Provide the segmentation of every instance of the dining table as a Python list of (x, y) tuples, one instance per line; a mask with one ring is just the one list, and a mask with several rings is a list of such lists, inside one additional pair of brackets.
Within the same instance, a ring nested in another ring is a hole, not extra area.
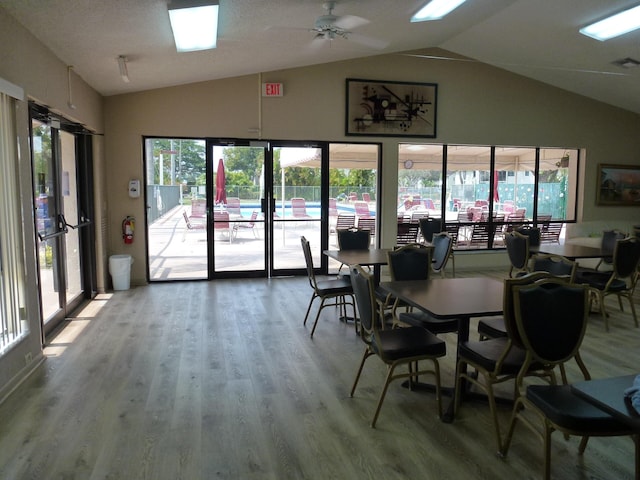
[[(456, 358), (457, 362), (460, 345), (469, 340), (470, 318), (501, 315), (503, 311), (503, 303), (504, 283), (496, 279), (481, 277), (467, 277), (465, 278), (434, 278), (426, 280), (381, 282), (379, 286), (381, 290), (402, 300), (412, 307), (423, 311), (436, 318), (443, 319), (458, 319)], [(443, 421), (448, 422), (453, 421), (455, 395), (451, 395), (451, 401), (443, 417)], [(461, 383), (463, 397), (468, 393), (466, 382)], [(442, 389), (449, 392), (454, 393), (454, 389)]]
[(627, 388), (632, 387), (637, 374), (627, 375), (591, 380), (576, 382), (571, 385), (571, 389), (575, 394), (621, 421), (627, 425), (636, 432), (640, 434), (640, 415), (631, 404), (628, 398), (625, 398), (624, 393)]
[(545, 244), (543, 243), (538, 246), (530, 247), (530, 251), (532, 254), (537, 253), (563, 256), (564, 257), (570, 260), (594, 258), (601, 258), (608, 255), (603, 252), (601, 248), (574, 244)]
[(386, 265), (388, 260), (387, 253), (392, 249), (384, 248), (374, 248), (372, 249), (344, 250), (335, 249), (325, 250), (323, 252), (326, 256), (349, 266), (354, 265), (368, 266), (373, 268), (374, 281), (377, 286), (380, 282), (381, 266)]

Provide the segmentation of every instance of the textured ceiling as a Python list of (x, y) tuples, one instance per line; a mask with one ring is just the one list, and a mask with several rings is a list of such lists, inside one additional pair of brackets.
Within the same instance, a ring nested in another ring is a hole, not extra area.
[[(337, 2), (334, 15), (355, 15), (368, 19), (371, 23), (355, 29), (356, 33), (389, 43), (383, 50), (370, 48), (353, 40), (338, 39), (316, 45), (309, 30), (317, 17), (325, 12), (321, 0), (220, 0), (219, 42), (215, 50), (177, 54), (172, 38), (165, 0), (0, 0), (0, 6), (19, 21), (96, 90), (105, 96), (213, 79), (217, 79), (367, 56), (436, 47), (503, 68), (640, 114), (640, 68), (624, 69), (611, 63), (628, 56), (640, 61), (640, 30), (606, 42), (600, 42), (579, 34), (578, 29), (588, 23), (636, 4), (639, 0), (469, 0), (442, 21), (411, 24), (408, 19), (420, 7), (421, 0), (345, 0)], [(127, 55), (130, 84), (121, 81), (116, 58), (120, 55)]]

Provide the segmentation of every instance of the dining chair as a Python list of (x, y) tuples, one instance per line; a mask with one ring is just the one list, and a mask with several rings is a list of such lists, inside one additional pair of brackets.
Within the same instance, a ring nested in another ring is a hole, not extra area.
[(371, 240), (372, 242), (374, 238), (376, 231), (376, 217), (368, 217), (364, 218), (358, 218), (358, 229), (369, 231)]
[[(427, 281), (432, 270), (432, 258), (431, 249), (422, 244), (414, 244), (404, 246), (396, 250), (388, 252), (388, 262), (389, 270), (392, 281), (422, 280)], [(423, 311), (415, 310), (395, 298), (392, 310), (394, 321), (394, 326), (413, 326), (425, 328), (435, 334), (457, 332), (459, 325), (458, 318), (448, 319), (435, 318)], [(398, 314), (398, 308), (405, 307), (406, 311)]]
[[(456, 369), (456, 382), (454, 412), (457, 413), (460, 408), (465, 383), (470, 383), (481, 389), (486, 394), (488, 402), (496, 439), (497, 451), (501, 450), (501, 431), (498, 416), (496, 396), (494, 390), (494, 386), (515, 379), (520, 371), (525, 360), (525, 352), (515, 323), (513, 297), (514, 286), (533, 284), (546, 280), (552, 277), (548, 272), (534, 272), (520, 277), (504, 279), (503, 315), (507, 336), (480, 341), (468, 341), (460, 343), (458, 350), (458, 359)], [(549, 381), (555, 381), (554, 372), (538, 362), (532, 362), (523, 375), (545, 378)], [(517, 397), (518, 391), (514, 381), (513, 398)], [(474, 373), (469, 372), (468, 368), (472, 369)]]
[[(337, 230), (337, 237), (339, 250), (368, 250), (370, 246), (370, 231), (357, 228), (350, 228), (348, 229), (343, 229)], [(338, 269), (338, 273), (339, 275), (345, 264), (343, 262)]]
[(611, 295), (617, 295), (620, 310), (623, 311), (622, 298), (624, 297), (628, 299), (635, 326), (639, 327), (633, 297), (639, 274), (638, 267), (640, 260), (640, 240), (636, 237), (629, 237), (621, 240), (617, 240), (614, 249), (612, 266), (613, 272), (595, 272), (590, 274), (582, 273), (579, 280), (591, 286), (590, 304), (595, 299), (597, 300), (606, 330), (609, 331), (608, 315), (606, 311), (605, 298)]
[[(374, 294), (374, 284), (372, 276), (364, 271), (361, 266), (356, 265), (350, 268), (351, 281), (358, 309), (361, 328), (360, 338), (365, 344), (365, 348), (349, 397), (353, 397), (366, 361), (370, 356), (377, 356), (387, 365), (387, 373), (371, 424), (371, 428), (375, 427), (389, 384), (394, 380), (408, 377), (410, 387), (414, 379), (421, 375), (429, 374), (434, 376), (438, 415), (442, 418), (442, 403), (440, 381), (440, 371), (438, 359), (446, 354), (446, 343), (421, 327), (413, 327), (394, 329), (381, 329), (382, 320)], [(419, 368), (419, 362), (427, 359), (431, 364), (433, 368)], [(397, 367), (406, 366), (407, 370), (397, 373)]]
[[(546, 272), (569, 283), (573, 282), (575, 278), (577, 265), (576, 262), (559, 255), (545, 254), (537, 254), (532, 257), (531, 266), (531, 272), (538, 271)], [(477, 329), (481, 340), (491, 338), (506, 337), (507, 333), (503, 317), (492, 317), (479, 320)]]
[(431, 266), (433, 273), (440, 273), (443, 278), (445, 277), (445, 269), (450, 258), (451, 259), (453, 268), (452, 272), (452, 276), (455, 277), (455, 259), (453, 253), (453, 239), (447, 232), (442, 232), (433, 234), (432, 239), (433, 249)]
[(433, 235), (442, 231), (442, 220), (439, 218), (427, 217), (429, 216), (419, 219), (419, 224), (420, 232), (425, 242), (432, 242)]
[(397, 223), (397, 234), (396, 245), (405, 245), (415, 243), (417, 240), (418, 231), (419, 227), (417, 223)]
[(529, 273), (529, 268), (530, 248), (529, 237), (516, 231), (505, 232), (504, 240), (510, 264), (509, 273), (509, 277), (513, 277), (515, 272), (516, 275)]
[[(574, 435), (582, 437), (578, 450), (582, 456), (590, 436), (624, 436), (633, 434), (629, 427), (573, 392), (562, 369), (563, 375), (563, 385), (529, 385), (524, 390), (524, 378), (533, 364), (543, 364), (548, 368), (561, 367), (574, 359), (584, 379), (589, 381), (590, 375), (580, 355), (580, 348), (586, 329), (589, 312), (589, 301), (588, 286), (564, 283), (559, 280), (549, 280), (536, 285), (516, 286), (514, 290), (514, 312), (517, 328), (525, 352), (525, 358), (516, 381), (519, 392), (513, 407), (509, 428), (500, 451), (501, 456), (507, 455), (516, 425), (520, 422), (531, 430), (542, 440), (544, 461), (543, 478), (550, 479), (551, 453), (551, 435), (556, 429), (567, 436)], [(636, 479), (639, 471), (640, 444), (636, 433), (633, 437), (635, 445)]]
[(301, 238), (302, 249), (304, 254), (309, 283), (312, 289), (312, 294), (304, 319), (303, 325), (306, 325), (314, 301), (318, 298), (321, 300), (319, 308), (314, 321), (310, 336), (313, 337), (321, 312), (326, 306), (338, 306), (341, 317), (347, 318), (347, 305), (352, 305), (354, 322), (357, 333), (358, 329), (356, 318), (355, 301), (351, 284), (349, 280), (341, 278), (336, 278), (329, 280), (317, 280), (315, 276), (312, 253), (309, 242), (303, 235)]

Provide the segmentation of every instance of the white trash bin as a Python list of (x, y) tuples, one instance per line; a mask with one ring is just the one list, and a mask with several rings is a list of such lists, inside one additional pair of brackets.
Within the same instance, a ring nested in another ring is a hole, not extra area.
[(131, 265), (133, 262), (131, 255), (112, 255), (109, 259), (109, 271), (112, 277), (113, 285), (113, 290), (128, 290), (130, 287), (130, 279)]

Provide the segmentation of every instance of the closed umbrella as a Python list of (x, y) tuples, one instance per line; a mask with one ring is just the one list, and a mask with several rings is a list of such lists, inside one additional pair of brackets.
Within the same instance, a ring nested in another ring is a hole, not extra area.
[(226, 180), (224, 163), (222, 158), (219, 160), (216, 177), (216, 187), (215, 204), (227, 204), (226, 187)]
[(493, 200), (495, 203), (499, 202), (498, 182), (499, 176), (498, 172), (496, 169), (494, 172), (493, 193)]

